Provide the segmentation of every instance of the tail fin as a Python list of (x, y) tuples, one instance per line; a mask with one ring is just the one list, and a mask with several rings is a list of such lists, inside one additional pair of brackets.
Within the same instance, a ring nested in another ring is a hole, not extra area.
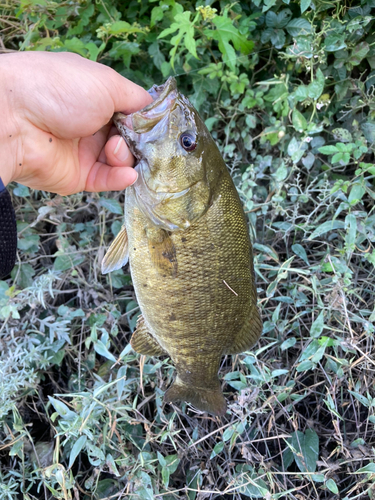
[(221, 416), (225, 414), (227, 409), (226, 401), (222, 392), (219, 381), (217, 381), (217, 386), (209, 388), (196, 387), (191, 385), (186, 385), (177, 377), (175, 381), (172, 385), (166, 392), (164, 397), (164, 401), (167, 402), (185, 401), (190, 403), (200, 410), (205, 411), (213, 415)]

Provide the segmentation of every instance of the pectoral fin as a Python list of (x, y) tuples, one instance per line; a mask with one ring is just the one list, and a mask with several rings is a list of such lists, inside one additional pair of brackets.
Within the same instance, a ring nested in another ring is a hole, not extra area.
[(147, 229), (147, 234), (148, 246), (152, 262), (162, 276), (175, 277), (177, 274), (177, 263), (176, 250), (172, 240), (168, 232), (163, 229), (157, 228), (150, 229)]
[(102, 262), (102, 273), (105, 274), (121, 268), (128, 262), (128, 239), (127, 232), (125, 226), (122, 226), (120, 231), (110, 246)]
[(238, 354), (250, 349), (257, 341), (261, 335), (262, 331), (262, 323), (258, 309), (256, 305), (254, 305), (248, 318), (245, 324), (242, 328), (232, 340), (223, 354)]
[(142, 314), (138, 319), (136, 329), (133, 334), (131, 338), (131, 345), (135, 351), (139, 353), (144, 355), (155, 356), (160, 356), (168, 354), (160, 345), (156, 339), (149, 332), (145, 323)]

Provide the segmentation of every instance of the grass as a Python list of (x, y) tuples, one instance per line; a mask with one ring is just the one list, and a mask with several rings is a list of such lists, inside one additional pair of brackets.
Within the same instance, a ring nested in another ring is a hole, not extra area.
[[(122, 215), (109, 212), (103, 205), (116, 212), (123, 202), (123, 194), (91, 194), (62, 198), (37, 192), (13, 194), (24, 250), (8, 291), (3, 281), (2, 316), (11, 311), (1, 328), (1, 350), (3, 431), (1, 448), (3, 484), (7, 484), (1, 498), (15, 498), (15, 492), (25, 489), (29, 498), (68, 498), (79, 495), (85, 498), (166, 497), (212, 498), (230, 495), (257, 498), (335, 498), (336, 490), (344, 498), (371, 498), (372, 470), (358, 474), (358, 470), (372, 463), (374, 439), (373, 339), (374, 291), (373, 268), (361, 246), (345, 250), (347, 234), (345, 227), (320, 233), (317, 229), (332, 219), (343, 199), (330, 193), (330, 185), (325, 175), (303, 179), (296, 168), (285, 182), (293, 190), (289, 207), (282, 212), (275, 202), (255, 204), (252, 213), (260, 213), (256, 223), (255, 262), (260, 305), (264, 324), (264, 335), (252, 352), (222, 359), (221, 373), (230, 411), (221, 421), (184, 405), (162, 405), (163, 392), (173, 379), (174, 370), (168, 359), (144, 358), (130, 350), (128, 343), (137, 315), (137, 306), (127, 269), (105, 278), (98, 270), (102, 254), (122, 220)], [(370, 216), (372, 202), (365, 197), (355, 207), (364, 225)], [(304, 201), (296, 210), (295, 195)], [(243, 174), (241, 182), (244, 187), (248, 174)], [(43, 214), (34, 226), (36, 214)], [(256, 166), (251, 175), (256, 179)]]

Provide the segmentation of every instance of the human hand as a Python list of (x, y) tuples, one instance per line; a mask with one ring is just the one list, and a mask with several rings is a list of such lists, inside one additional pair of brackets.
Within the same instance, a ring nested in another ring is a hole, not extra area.
[(138, 175), (132, 167), (134, 160), (123, 138), (116, 134), (116, 130), (110, 121), (114, 112), (121, 111), (127, 114), (143, 108), (152, 101), (151, 96), (142, 88), (123, 77), (110, 68), (70, 53), (27, 52), (0, 55), (0, 108), (3, 112), (0, 122), (0, 175), (5, 185), (14, 180), (29, 187), (66, 195), (85, 190), (90, 191), (122, 190), (135, 181)]

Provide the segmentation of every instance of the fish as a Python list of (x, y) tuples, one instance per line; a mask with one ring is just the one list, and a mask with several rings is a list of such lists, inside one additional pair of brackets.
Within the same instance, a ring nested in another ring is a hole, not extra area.
[(237, 354), (250, 349), (258, 340), (262, 331), (262, 321), (258, 310), (253, 263), (253, 255), (247, 222), (240, 198), (218, 148), (200, 116), (188, 99), (178, 91), (175, 78), (170, 77), (163, 86), (154, 85), (149, 91), (154, 101), (140, 111), (127, 115), (116, 113), (112, 119), (136, 159), (137, 181), (125, 190), (125, 222), (102, 261), (103, 274), (119, 269), (129, 262), (132, 281), (141, 313), (130, 343), (136, 352), (150, 356), (169, 356), (177, 370), (175, 380), (165, 393), (164, 402), (186, 401), (201, 411), (222, 417), (228, 409), (218, 376), (222, 356)]

